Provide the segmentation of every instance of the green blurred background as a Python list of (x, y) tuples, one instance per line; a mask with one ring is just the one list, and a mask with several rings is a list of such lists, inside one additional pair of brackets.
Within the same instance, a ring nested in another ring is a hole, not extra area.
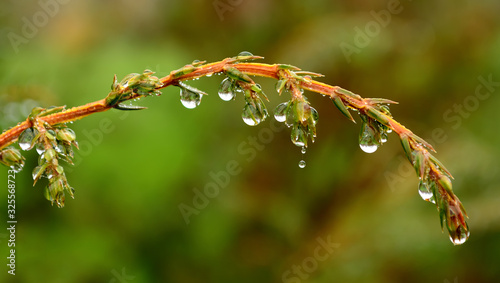
[[(216, 61), (246, 50), (265, 57), (265, 63), (286, 63), (326, 75), (321, 81), (348, 89), (366, 97), (384, 97), (401, 103), (390, 108), (395, 118), (437, 147), (437, 156), (455, 176), (454, 189), (468, 211), (471, 237), (463, 246), (454, 246), (441, 231), (436, 208), (418, 197), (416, 176), (404, 159), (397, 136), (389, 135), (389, 142), (372, 155), (362, 152), (357, 143), (359, 127), (343, 117), (331, 102), (317, 94), (305, 93), (319, 113), (318, 138), (304, 156), (290, 141), (288, 129), (274, 127), (271, 119), (254, 128), (244, 124), (241, 118), (242, 97), (227, 103), (218, 98), (217, 91), (222, 75), (191, 82), (209, 94), (194, 111), (182, 107), (176, 87), (164, 89), (162, 96), (137, 101), (150, 109), (131, 113), (114, 110), (94, 115), (71, 124), (81, 145), (73, 167), (66, 165), (68, 181), (76, 188), (76, 199), (68, 199), (63, 209), (54, 208), (42, 196), (43, 181), (32, 188), (31, 170), (37, 163), (36, 152), (26, 152), (26, 169), (16, 176), (17, 189), (16, 276), (7, 275), (7, 234), (6, 225), (7, 167), (0, 172), (2, 186), (0, 222), (1, 282), (442, 282), (498, 282), (500, 275), (500, 185), (498, 111), (500, 88), (498, 84), (480, 89), (484, 99), (477, 99), (478, 77), (500, 83), (500, 3), (496, 1), (440, 1), (436, 3), (417, 1), (270, 1), (226, 0), (204, 1), (21, 1), (5, 0), (0, 10), (0, 122), (3, 130), (24, 119), (32, 107), (58, 105), (77, 106), (106, 97), (114, 74), (120, 77), (149, 68), (162, 76), (196, 59)], [(195, 192), (215, 183), (214, 175), (221, 177), (218, 194), (186, 222), (178, 205), (194, 206)], [(273, 80), (257, 78), (270, 98), (269, 110), (289, 98), (276, 95)], [(237, 172), (223, 180), (228, 168), (237, 164)], [(347, 57), (341, 47), (350, 45), (353, 53)], [(296, 165), (303, 157), (308, 164), (303, 170)], [(27, 22), (38, 23), (30, 31)], [(324, 242), (335, 243), (325, 249)], [(256, 138), (258, 146), (250, 144)]]

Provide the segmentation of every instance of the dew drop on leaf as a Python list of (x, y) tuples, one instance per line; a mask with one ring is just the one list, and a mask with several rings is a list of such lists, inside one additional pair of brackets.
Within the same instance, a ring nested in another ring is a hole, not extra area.
[(455, 245), (460, 245), (464, 243), (468, 240), (470, 233), (468, 230), (461, 226), (459, 226), (455, 232), (454, 236), (450, 234), (450, 241)]
[(233, 91), (233, 82), (231, 79), (227, 78), (221, 82), (221, 84), (218, 93), (219, 96), (222, 100), (227, 101), (233, 100), (235, 97), (235, 95)]
[(253, 54), (247, 51), (243, 51), (239, 53), (238, 56), (253, 56)]
[(364, 152), (368, 153), (372, 153), (376, 151), (378, 149), (379, 145), (378, 141), (376, 137), (376, 130), (369, 125), (368, 123), (364, 122), (362, 125), (362, 129), (359, 136), (359, 143), (360, 147)]
[(418, 191), (423, 200), (427, 201), (431, 201), (431, 199), (433, 196), (433, 194), (429, 189), (426, 183), (422, 181), (420, 181)]
[(280, 104), (275, 108), (274, 112), (275, 112), (274, 116), (277, 121), (280, 122), (285, 122), (286, 118), (286, 111), (288, 107), (289, 102), (285, 102)]
[(195, 108), (200, 104), (201, 100), (201, 94), (190, 90), (186, 88), (181, 88), (180, 93), (180, 99), (183, 106), (189, 109), (191, 109)]
[(18, 142), (19, 146), (21, 149), (26, 151), (31, 149), (32, 147), (32, 142), (35, 136), (35, 135), (34, 131), (30, 128), (29, 128), (25, 130), (19, 135)]
[(36, 147), (36, 150), (39, 155), (43, 154), (44, 151), (45, 153), (45, 148), (43, 143), (37, 143), (35, 149)]
[(249, 104), (246, 104), (243, 110), (242, 117), (243, 120), (247, 125), (254, 126), (258, 125), (262, 120), (259, 114), (257, 113), (256, 109)]

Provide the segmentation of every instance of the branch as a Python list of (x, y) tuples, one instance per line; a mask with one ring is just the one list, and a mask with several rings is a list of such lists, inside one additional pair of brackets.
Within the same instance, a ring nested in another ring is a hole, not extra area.
[(232, 100), (237, 95), (243, 95), (246, 101), (241, 118), (249, 125), (257, 125), (269, 116), (264, 100), (269, 100), (261, 88), (250, 76), (265, 77), (278, 80), (276, 90), (280, 94), (289, 93), (291, 100), (276, 106), (274, 117), (279, 121), (284, 122), (291, 130), (291, 141), (298, 146), (306, 149), (309, 140), (315, 142), (318, 112), (312, 107), (303, 94), (304, 90), (328, 96), (344, 116), (356, 123), (350, 111), (360, 114), (361, 120), (361, 128), (359, 139), (361, 149), (368, 153), (376, 151), (387, 139), (389, 133), (394, 132), (399, 136), (406, 156), (415, 169), (419, 180), (419, 192), (423, 199), (436, 205), (439, 213), (442, 229), (446, 226), (453, 244), (463, 244), (469, 238), (469, 229), (465, 219), (467, 215), (458, 197), (453, 193), (451, 184), (452, 174), (430, 153), (435, 151), (432, 146), (393, 118), (388, 106), (397, 102), (381, 98), (366, 98), (337, 86), (332, 86), (313, 79), (323, 75), (304, 71), (294, 66), (283, 64), (266, 64), (249, 62), (263, 58), (243, 51), (238, 56), (211, 63), (196, 61), (181, 68), (160, 79), (152, 75), (152, 71), (146, 70), (141, 74), (135, 73), (127, 76), (119, 82), (115, 75), (110, 93), (104, 99), (69, 109), (62, 107), (47, 109), (35, 108), (27, 120), (0, 134), (0, 162), (17, 170), (22, 170), (24, 159), (18, 150), (9, 146), (17, 141), (23, 150), (29, 150), (36, 146), (37, 150), (41, 156), (39, 165), (34, 169), (33, 176), (35, 182), (42, 177), (49, 178), (49, 184), (45, 190), (46, 197), (60, 207), (64, 206), (64, 191), (68, 191), (73, 197), (73, 189), (69, 186), (62, 168), (57, 161), (61, 158), (71, 163), (73, 156), (72, 146), (78, 147), (74, 134), (65, 124), (95, 113), (106, 111), (113, 108), (121, 110), (139, 110), (145, 108), (124, 103), (148, 96), (161, 96), (160, 89), (171, 86), (175, 86), (181, 89), (181, 100), (186, 107), (193, 108), (197, 106), (205, 93), (183, 82), (220, 73), (227, 75), (220, 85), (219, 94), (223, 100)]

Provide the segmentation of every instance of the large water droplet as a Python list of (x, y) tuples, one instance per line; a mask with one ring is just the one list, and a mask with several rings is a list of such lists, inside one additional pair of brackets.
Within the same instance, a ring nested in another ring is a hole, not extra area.
[(35, 135), (34, 131), (30, 128), (29, 128), (25, 130), (19, 135), (18, 142), (18, 143), (21, 149), (26, 151), (32, 149), (33, 145), (32, 144), (33, 138), (34, 140)]
[(221, 84), (218, 93), (220, 98), (225, 101), (229, 101), (234, 99), (235, 98), (235, 94), (233, 91), (233, 82), (231, 79), (227, 78), (221, 82)]
[(280, 122), (285, 122), (286, 118), (286, 111), (288, 107), (289, 103), (290, 102), (285, 102), (280, 104), (275, 108), (274, 112), (275, 112), (274, 116), (277, 121)]
[(298, 166), (299, 164), (299, 168), (305, 168), (306, 164), (305, 160), (300, 160)]
[(188, 89), (184, 87), (181, 87), (180, 94), (180, 98), (181, 102), (186, 108), (191, 109), (195, 108), (200, 104), (202, 95), (199, 93)]
[(429, 189), (428, 185), (424, 181), (420, 181), (418, 191), (423, 200), (427, 201), (431, 201), (433, 194)]
[(296, 146), (303, 147), (307, 146), (307, 135), (305, 131), (300, 124), (296, 124), (298, 125), (294, 125), (291, 131), (291, 139), (292, 141)]
[(367, 123), (363, 121), (362, 128), (359, 138), (359, 143), (360, 147), (364, 152), (368, 153), (372, 153), (376, 151), (378, 149), (379, 145), (378, 141), (376, 137), (377, 135), (376, 130)]
[(455, 245), (460, 245), (466, 242), (468, 239), (470, 235), (470, 233), (468, 230), (461, 226), (460, 225), (452, 236), (450, 233), (450, 241)]
[(43, 166), (37, 166), (33, 169), (32, 174), (33, 180), (37, 180), (42, 176), (44, 172), (47, 167), (42, 165)]
[(248, 125), (253, 126), (257, 125), (263, 120), (261, 116), (256, 110), (253, 106), (247, 103), (244, 108), (242, 114), (242, 118), (244, 122)]

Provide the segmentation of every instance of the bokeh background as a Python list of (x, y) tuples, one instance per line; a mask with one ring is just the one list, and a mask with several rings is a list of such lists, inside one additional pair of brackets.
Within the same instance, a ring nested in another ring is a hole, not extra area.
[[(7, 167), (1, 171), (0, 220), (1, 282), (408, 282), (498, 282), (500, 275), (500, 134), (498, 130), (500, 94), (500, 3), (496, 1), (325, 1), (265, 1), (261, 0), (157, 1), (4, 0), (0, 9), (0, 123), (3, 130), (24, 119), (32, 107), (58, 105), (76, 106), (106, 97), (114, 74), (120, 77), (149, 68), (162, 76), (196, 59), (216, 61), (246, 50), (265, 57), (265, 63), (286, 63), (326, 75), (321, 81), (348, 89), (366, 97), (384, 97), (401, 103), (390, 108), (396, 119), (436, 146), (437, 156), (455, 176), (454, 189), (468, 210), (471, 235), (468, 243), (455, 247), (441, 231), (436, 207), (418, 197), (416, 176), (405, 160), (397, 137), (393, 133), (386, 144), (373, 154), (363, 153), (357, 143), (359, 125), (345, 119), (329, 100), (316, 94), (305, 93), (319, 113), (318, 138), (304, 156), (290, 141), (288, 130), (269, 120), (254, 128), (241, 121), (242, 97), (226, 103), (216, 95), (222, 76), (214, 76), (191, 83), (209, 94), (194, 111), (182, 107), (176, 87), (165, 88), (162, 96), (135, 102), (150, 109), (131, 113), (114, 110), (94, 115), (71, 124), (82, 146), (75, 159), (76, 166), (66, 166), (68, 180), (76, 190), (76, 199), (67, 199), (64, 209), (53, 207), (42, 196), (43, 181), (32, 188), (31, 170), (37, 163), (36, 152), (26, 152), (26, 167), (17, 177), (16, 276), (7, 275)], [(195, 192), (215, 183), (219, 175), (219, 192), (185, 221), (178, 205), (200, 201)], [(256, 78), (270, 98), (269, 110), (289, 98), (276, 95), (273, 80)], [(481, 88), (480, 100), (476, 91), (481, 79), (494, 82)], [(303, 170), (297, 166), (302, 157), (308, 164)], [(222, 177), (236, 164), (237, 173)]]

